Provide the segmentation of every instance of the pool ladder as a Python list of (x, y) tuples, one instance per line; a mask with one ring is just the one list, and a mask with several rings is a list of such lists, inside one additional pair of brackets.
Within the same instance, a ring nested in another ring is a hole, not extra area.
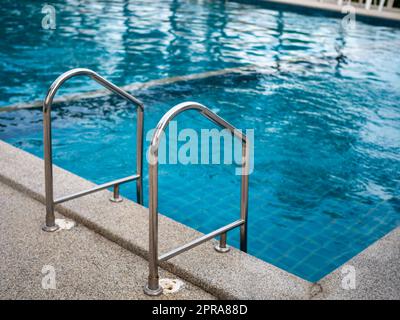
[[(149, 152), (149, 210), (150, 214), (149, 229), (149, 273), (148, 282), (144, 289), (145, 293), (152, 296), (160, 295), (163, 291), (159, 283), (158, 267), (159, 263), (165, 261), (201, 244), (220, 235), (220, 241), (214, 248), (220, 252), (227, 252), (229, 249), (226, 244), (227, 238), (227, 232), (235, 228), (240, 227), (240, 249), (247, 253), (247, 227), (248, 205), (248, 183), (250, 152), (249, 141), (245, 135), (223, 119), (201, 104), (193, 102), (184, 102), (173, 107), (163, 116), (157, 125), (151, 141)], [(165, 254), (158, 256), (158, 152), (160, 141), (164, 131), (171, 120), (181, 113), (188, 110), (195, 110), (219, 126), (227, 130), (234, 136), (242, 141), (242, 161), (241, 184), (240, 215), (240, 219), (202, 236)]]
[[(43, 104), (44, 147), (45, 178), (46, 210), (46, 219), (45, 224), (42, 229), (48, 232), (53, 232), (59, 229), (59, 226), (55, 223), (54, 206), (58, 204), (108, 188), (113, 186), (113, 197), (109, 199), (114, 202), (119, 202), (123, 200), (119, 195), (119, 185), (136, 180), (137, 188), (137, 200), (139, 204), (143, 204), (143, 192), (142, 177), (143, 165), (142, 161), (143, 157), (143, 114), (144, 110), (143, 103), (128, 93), (102, 77), (90, 69), (78, 68), (66, 72), (60, 76), (53, 82), (48, 91)], [(137, 140), (136, 144), (137, 151), (136, 163), (137, 174), (102, 184), (92, 188), (73, 194), (54, 199), (53, 192), (54, 188), (53, 183), (52, 139), (51, 120), (51, 108), (53, 101), (55, 95), (64, 82), (71, 78), (84, 75), (82, 76), (88, 76), (104, 87), (137, 106)]]
[[(248, 139), (242, 132), (220, 117), (203, 105), (195, 102), (184, 102), (173, 107), (161, 118), (153, 134), (149, 150), (149, 257), (149, 272), (148, 281), (144, 288), (144, 292), (148, 295), (155, 296), (160, 295), (163, 290), (159, 283), (158, 268), (159, 264), (220, 235), (220, 241), (214, 246), (217, 251), (222, 253), (230, 251), (227, 245), (227, 232), (240, 227), (240, 249), (247, 253), (247, 229), (249, 177), (250, 145)], [(133, 180), (137, 180), (137, 199), (139, 204), (143, 204), (142, 167), (143, 145), (143, 104), (137, 99), (108, 81), (89, 69), (73, 69), (63, 74), (53, 82), (48, 92), (43, 105), (44, 123), (44, 149), (45, 171), (46, 213), (46, 222), (43, 228), (44, 231), (57, 231), (58, 227), (55, 222), (54, 211), (54, 205), (114, 186), (113, 197), (109, 200), (117, 202), (121, 200), (119, 193), (119, 185)], [(158, 257), (158, 149), (163, 134), (170, 121), (183, 112), (188, 110), (195, 110), (214, 123), (227, 130), (235, 137), (242, 141), (241, 193), (240, 198), (240, 219), (226, 225)], [(80, 75), (86, 75), (118, 95), (137, 105), (137, 174), (97, 186), (93, 188), (54, 200), (53, 199), (52, 151), (51, 144), (51, 107), (54, 96), (61, 85), (68, 79)]]

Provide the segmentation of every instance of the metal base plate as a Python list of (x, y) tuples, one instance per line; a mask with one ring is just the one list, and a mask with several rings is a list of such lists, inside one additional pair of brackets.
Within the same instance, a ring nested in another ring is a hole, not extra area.
[(42, 230), (46, 232), (54, 232), (58, 230), (59, 230), (59, 226), (58, 225), (50, 226), (44, 225), (43, 227), (42, 225)]
[(154, 290), (149, 288), (147, 283), (144, 288), (144, 292), (146, 295), (153, 296), (158, 296), (162, 294), (163, 293), (163, 289), (160, 285), (159, 288)]
[(221, 253), (225, 253), (230, 251), (230, 246), (227, 245), (227, 246), (223, 248), (221, 247), (220, 246), (219, 242), (218, 242), (214, 245), (214, 249), (218, 252)]
[(111, 202), (118, 203), (123, 201), (123, 198), (121, 197), (117, 198), (112, 197), (109, 199)]
[(71, 230), (74, 226), (75, 228), (76, 224), (73, 220), (65, 219), (55, 219), (55, 225), (50, 227), (46, 225), (42, 226), (42, 230), (46, 232), (55, 232), (61, 230)]

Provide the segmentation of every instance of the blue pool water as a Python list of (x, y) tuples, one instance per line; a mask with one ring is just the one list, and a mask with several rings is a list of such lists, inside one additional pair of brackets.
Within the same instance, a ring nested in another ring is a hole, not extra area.
[[(176, 82), (133, 92), (145, 105), (145, 130), (150, 130), (170, 107), (185, 100), (199, 101), (239, 128), (255, 130), (254, 172), (250, 177), (249, 228), (249, 253), (311, 281), (318, 280), (400, 224), (400, 109), (398, 103), (400, 99), (400, 29), (393, 26), (371, 25), (358, 21), (356, 30), (343, 31), (339, 19), (316, 13), (311, 15), (253, 4), (230, 2), (161, 1), (156, 3), (133, 1), (98, 2), (95, 7), (72, 1), (55, 3), (58, 12), (57, 29), (53, 31), (40, 29), (41, 7), (33, 1), (7, 2), (0, 9), (1, 18), (0, 69), (4, 76), (0, 80), (0, 102), (2, 106), (42, 98), (51, 82), (62, 72), (74, 67), (88, 67), (120, 85), (214, 70), (252, 65), (251, 71), (231, 73), (198, 80)], [(135, 113), (132, 107), (113, 95), (59, 105), (54, 108), (54, 159), (56, 164), (97, 183), (131, 174), (135, 169)], [(160, 165), (160, 212), (203, 232), (208, 232), (239, 217), (239, 177), (234, 175), (234, 165)], [(38, 156), (43, 154), (41, 111), (35, 109), (0, 113), (0, 138)], [(178, 128), (213, 128), (212, 124), (195, 113), (189, 112), (178, 117)], [(85, 78), (77, 78), (70, 81), (59, 94), (97, 89), (96, 85)], [(123, 187), (123, 194), (135, 200), (134, 183)], [(231, 244), (238, 246), (238, 233), (233, 232), (228, 239)], [(145, 201), (147, 205), (147, 165), (145, 171)]]

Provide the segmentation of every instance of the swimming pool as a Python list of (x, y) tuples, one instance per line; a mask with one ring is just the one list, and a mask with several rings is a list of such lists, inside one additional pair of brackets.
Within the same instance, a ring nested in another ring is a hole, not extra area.
[[(176, 103), (189, 100), (202, 103), (239, 128), (255, 130), (255, 155), (254, 172), (250, 177), (249, 222), (249, 253), (311, 281), (318, 280), (400, 224), (400, 112), (398, 104), (400, 96), (400, 29), (389, 26), (377, 26), (358, 22), (355, 30), (343, 31), (339, 19), (317, 13), (310, 15), (252, 4), (229, 2), (161, 1), (150, 5), (144, 2), (99, 2), (97, 6), (87, 6), (73, 2), (55, 3), (58, 14), (57, 30), (52, 31), (40, 29), (40, 6), (28, 0), (21, 5), (9, 1), (0, 9), (5, 40), (0, 45), (1, 63), (0, 102), (4, 105), (42, 98), (51, 82), (62, 72), (75, 67), (88, 67), (120, 85), (228, 68), (241, 68), (215, 76), (154, 86), (132, 93), (145, 103), (145, 131), (153, 128), (164, 113)], [(113, 95), (62, 104), (54, 108), (54, 163), (97, 183), (132, 174), (135, 169), (135, 113), (131, 106)], [(236, 218), (239, 213), (239, 177), (234, 175), (234, 167), (223, 165), (160, 165), (159, 211), (202, 232), (208, 232)], [(39, 156), (43, 154), (41, 111), (33, 109), (0, 113), (0, 138)], [(211, 128), (212, 124), (192, 112), (178, 117), (179, 128)], [(72, 79), (62, 93), (97, 89), (96, 85), (85, 78)], [(132, 183), (121, 190), (125, 195), (135, 200), (135, 187)], [(234, 233), (227, 242), (238, 246), (238, 236)], [(147, 205), (147, 169), (145, 165), (145, 201)], [(21, 33), (30, 30), (30, 37), (23, 37)]]

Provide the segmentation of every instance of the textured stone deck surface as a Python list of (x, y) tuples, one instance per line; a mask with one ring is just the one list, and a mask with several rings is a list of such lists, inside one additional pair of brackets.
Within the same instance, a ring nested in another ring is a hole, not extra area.
[[(101, 236), (81, 225), (77, 226), (71, 230), (52, 233), (46, 233), (40, 230), (39, 226), (43, 221), (44, 205), (33, 199), (10, 187), (0, 183), (0, 243), (0, 299), (152, 299), (143, 293), (143, 287), (147, 274), (147, 261)], [(183, 288), (178, 293), (161, 295), (161, 299), (215, 299), (212, 295), (186, 281)], [(49, 288), (50, 282), (45, 282), (54, 270), (56, 289)], [(176, 276), (161, 269), (161, 277), (176, 279)], [(46, 290), (41, 286), (44, 280)]]
[[(369, 247), (344, 265), (322, 279), (319, 283), (322, 289), (321, 293), (314, 298), (321, 299), (391, 299), (400, 300), (400, 228), (397, 228), (387, 235)], [(355, 279), (354, 283), (348, 278), (354, 270)], [(344, 275), (349, 281), (344, 280)]]

